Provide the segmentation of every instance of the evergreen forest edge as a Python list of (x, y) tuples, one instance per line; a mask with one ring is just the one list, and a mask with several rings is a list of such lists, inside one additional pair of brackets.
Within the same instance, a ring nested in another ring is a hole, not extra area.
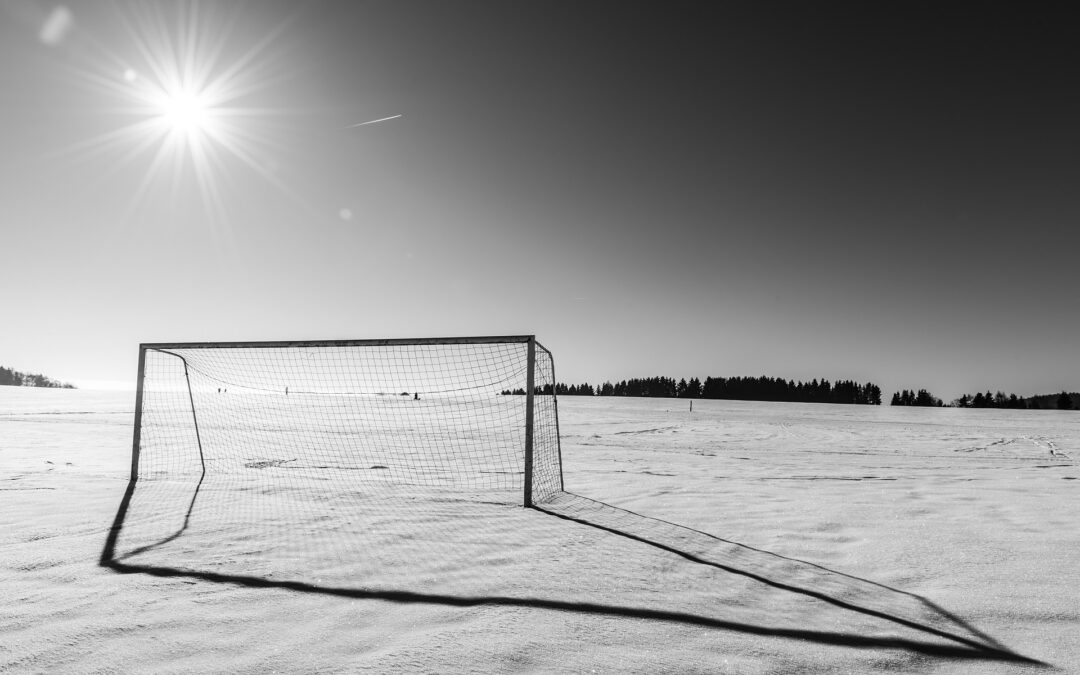
[(26, 373), (12, 369), (0, 365), (0, 386), (20, 386), (33, 387), (56, 388), (75, 389), (74, 385), (67, 383), (63, 383), (43, 375), (35, 373)]
[[(732, 400), (873, 405), (882, 405), (881, 388), (872, 382), (860, 384), (850, 380), (843, 380), (832, 383), (826, 379), (803, 382), (765, 376), (755, 377), (706, 377), (704, 381), (697, 378), (675, 380), (668, 377), (659, 376), (650, 378), (633, 378), (615, 383), (608, 381), (601, 385), (556, 383), (535, 387), (536, 394), (568, 396), (609, 396)], [(1025, 409), (1047, 409), (1080, 410), (1080, 393), (1068, 392), (1023, 397), (998, 391), (963, 395), (947, 404), (925, 389), (905, 390), (894, 393), (889, 403), (894, 406)], [(502, 395), (524, 395), (525, 389), (502, 390)]]

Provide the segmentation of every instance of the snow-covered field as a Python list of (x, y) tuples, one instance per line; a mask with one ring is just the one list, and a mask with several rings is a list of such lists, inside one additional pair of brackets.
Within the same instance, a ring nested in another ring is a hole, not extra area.
[[(128, 483), (134, 394), (0, 387), (0, 672), (32, 672), (710, 672), (752, 673), (867, 672), (1009, 673), (1053, 669), (1080, 673), (1080, 413), (902, 408), (700, 401), (658, 399), (564, 398), (559, 402), (567, 496), (541, 511), (479, 501), (393, 502), (372, 510), (370, 493), (327, 494), (326, 510), (342, 520), (358, 504), (366, 509), (362, 528), (313, 546), (296, 532), (320, 514), (296, 511), (287, 492), (261, 490), (259, 507), (219, 528), (212, 521), (237, 503), (226, 489), (209, 489), (188, 530), (149, 551), (131, 551), (112, 568), (98, 565), (106, 538)], [(183, 520), (174, 495), (162, 495), (163, 516)], [(144, 507), (130, 525), (154, 516)]]

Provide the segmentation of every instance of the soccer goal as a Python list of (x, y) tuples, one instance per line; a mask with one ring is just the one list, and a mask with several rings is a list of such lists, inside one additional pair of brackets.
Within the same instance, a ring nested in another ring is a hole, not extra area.
[(140, 344), (131, 480), (198, 482), (232, 476), (238, 489), (259, 490), (270, 484), (315, 486), (326, 481), (342, 482), (380, 498), (430, 495), (532, 506), (552, 498), (563, 489), (552, 354), (531, 336), (272, 342), (164, 343)]

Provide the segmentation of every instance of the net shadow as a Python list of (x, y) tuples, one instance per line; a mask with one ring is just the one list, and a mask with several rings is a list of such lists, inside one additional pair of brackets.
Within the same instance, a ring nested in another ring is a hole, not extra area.
[[(462, 607), (497, 606), (644, 620), (859, 649), (894, 649), (941, 658), (1048, 665), (1013, 651), (924, 598), (812, 564), (746, 546), (569, 493), (562, 493), (531, 509), (505, 505), (448, 503), (447, 510), (467, 509), (462, 522), (508, 522), (502, 534), (482, 525), (450, 530), (435, 516), (431, 532), (399, 535), (334, 550), (331, 557), (345, 561), (346, 575), (309, 567), (312, 558), (327, 559), (327, 550), (301, 540), (298, 550), (316, 550), (318, 555), (296, 558), (279, 551), (274, 564), (262, 564), (275, 552), (261, 549), (256, 556), (234, 556), (237, 565), (223, 565), (208, 554), (229, 539), (221, 529), (205, 533), (206, 514), (221, 522), (221, 506), (213, 504), (215, 486), (178, 489), (174, 504), (191, 503), (178, 522), (142, 543), (123, 545), (126, 528), (141, 529), (140, 521), (126, 522), (132, 502), (138, 497), (137, 480), (127, 487), (98, 563), (116, 573), (185, 578), (253, 588), (275, 588), (363, 600)], [(458, 567), (493, 567), (492, 555), (502, 560), (516, 558), (499, 539), (512, 529), (524, 533), (541, 550), (556, 551), (550, 558), (507, 573), (454, 579), (447, 569), (407, 569), (418, 560), (458, 560)], [(429, 499), (380, 506), (379, 518), (393, 509), (404, 522), (420, 523), (432, 513), (436, 503)], [(580, 571), (580, 577), (595, 579), (602, 575), (615, 582), (607, 590), (575, 580), (560, 565)], [(404, 571), (395, 576), (366, 574), (370, 567)], [(160, 500), (165, 493), (146, 485), (144, 499)], [(355, 498), (349, 509), (362, 511), (363, 497)], [(342, 523), (334, 521), (335, 539), (341, 541)], [(283, 557), (298, 562), (288, 573)], [(377, 560), (369, 556), (374, 546), (382, 552)]]
[[(916, 640), (898, 637), (892, 645), (926, 653), (1012, 661), (1046, 665), (1018, 654), (961, 618), (921, 596), (811, 563), (727, 540), (705, 532), (647, 516), (568, 492), (564, 492), (536, 508), (548, 514), (667, 551), (693, 563), (743, 577), (773, 590), (798, 595), (876, 622), (886, 622), (905, 629), (947, 641), (955, 646), (941, 651), (925, 651), (927, 646)], [(826, 642), (859, 646), (867, 639), (859, 630), (846, 635), (834, 634)], [(887, 646), (889, 639), (882, 639), (878, 646)]]

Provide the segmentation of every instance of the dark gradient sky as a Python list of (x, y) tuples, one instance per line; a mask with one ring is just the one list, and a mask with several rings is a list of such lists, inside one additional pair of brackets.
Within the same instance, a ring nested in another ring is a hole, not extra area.
[[(0, 363), (74, 380), (132, 380), (139, 341), (372, 337), (535, 332), (555, 353), (559, 379), (599, 381), (637, 376), (773, 375), (782, 377), (875, 380), (887, 390), (926, 387), (944, 398), (989, 388), (1028, 394), (1080, 388), (1080, 285), (1076, 278), (1080, 189), (1080, 25), (1049, 6), (910, 3), (347, 2), (211, 4), (189, 6), (207, 40), (191, 50), (197, 60), (227, 34), (214, 70), (224, 70), (264, 36), (276, 35), (253, 59), (252, 83), (233, 103), (255, 112), (243, 120), (252, 162), (222, 151), (214, 177), (221, 203), (210, 209), (189, 164), (146, 181), (153, 152), (130, 155), (121, 143), (88, 155), (76, 145), (130, 122), (123, 97), (100, 80), (122, 81), (126, 66), (144, 73), (137, 37), (155, 45), (179, 30), (175, 4), (74, 3), (71, 30), (51, 45), (39, 35), (51, 4), (0, 0), (0, 225), (2, 237)], [(351, 129), (350, 124), (399, 114), (402, 118)]]

